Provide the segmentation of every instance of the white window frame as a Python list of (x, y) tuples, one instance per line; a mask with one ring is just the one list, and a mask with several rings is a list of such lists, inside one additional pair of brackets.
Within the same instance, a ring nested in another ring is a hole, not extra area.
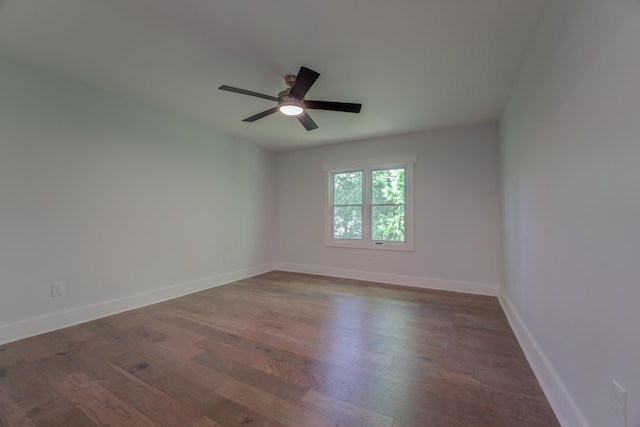
[[(322, 166), (325, 176), (325, 246), (347, 248), (356, 248), (372, 250), (414, 251), (414, 165), (417, 161), (417, 155), (405, 155), (349, 162), (326, 164)], [(371, 240), (371, 193), (370, 188), (371, 170), (395, 168), (405, 167), (405, 242), (393, 242), (387, 241), (383, 242)], [(333, 178), (334, 173), (346, 172), (359, 170), (363, 171), (363, 230), (363, 239), (335, 239), (332, 234), (333, 224), (333, 215), (331, 209)]]

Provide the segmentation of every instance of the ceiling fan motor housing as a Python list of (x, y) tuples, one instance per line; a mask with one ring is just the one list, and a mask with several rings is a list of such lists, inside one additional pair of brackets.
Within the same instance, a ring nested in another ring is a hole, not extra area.
[(290, 87), (286, 89), (280, 92), (279, 92), (277, 97), (280, 99), (282, 99), (289, 96), (290, 90), (291, 89)]
[(295, 83), (297, 77), (298, 76), (289, 74), (284, 77), (285, 83), (287, 87), (286, 89), (278, 93), (278, 98), (283, 101), (283, 98), (288, 97), (291, 90), (291, 89)]
[(291, 88), (294, 84), (296, 80), (297, 75), (287, 75), (284, 77), (287, 87)]

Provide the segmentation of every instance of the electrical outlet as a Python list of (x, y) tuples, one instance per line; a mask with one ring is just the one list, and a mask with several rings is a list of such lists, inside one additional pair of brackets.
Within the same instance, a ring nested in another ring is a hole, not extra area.
[(618, 382), (614, 379), (612, 379), (612, 388), (611, 393), (612, 403), (613, 409), (619, 421), (618, 426), (623, 427), (627, 427), (627, 399), (626, 392)]
[(367, 251), (366, 256), (368, 261), (372, 261), (373, 259), (373, 252), (371, 251)]
[(51, 284), (51, 296), (54, 297), (63, 295), (64, 291), (63, 284), (63, 282), (57, 282)]
[(226, 265), (228, 260), (228, 256), (226, 254), (222, 256), (222, 261), (223, 265)]

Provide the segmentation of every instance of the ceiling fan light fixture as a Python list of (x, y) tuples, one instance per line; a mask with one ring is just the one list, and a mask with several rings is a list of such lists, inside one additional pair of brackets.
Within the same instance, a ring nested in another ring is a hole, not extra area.
[(289, 117), (297, 117), (302, 115), (305, 111), (302, 101), (297, 100), (293, 98), (287, 96), (280, 99), (278, 106), (278, 111), (283, 115)]

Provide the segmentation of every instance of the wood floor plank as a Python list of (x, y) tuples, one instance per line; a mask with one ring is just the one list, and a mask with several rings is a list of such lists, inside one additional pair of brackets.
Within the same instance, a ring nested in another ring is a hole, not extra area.
[(332, 372), (333, 369), (322, 366), (316, 360), (285, 350), (212, 328), (206, 327), (199, 330), (209, 338), (198, 345), (204, 348), (215, 348), (215, 343), (219, 346), (226, 349), (223, 353), (217, 353), (227, 357), (233, 353), (236, 361), (240, 361), (268, 374), (292, 383), (312, 388), (330, 396), (346, 399), (353, 390), (353, 386), (330, 376), (326, 376), (322, 372)]
[(398, 395), (391, 397), (373, 391), (357, 388), (348, 401), (356, 406), (377, 411), (387, 416), (406, 424), (426, 427), (439, 426), (458, 426), (462, 427), (481, 426), (526, 426), (522, 418), (521, 401), (511, 401), (511, 406), (502, 406), (485, 397), (494, 395), (481, 395), (478, 390), (471, 388), (462, 389), (457, 387), (452, 392), (450, 387), (444, 387), (440, 393), (427, 395), (420, 393), (413, 395), (408, 393), (402, 397)]
[[(348, 367), (358, 355), (335, 351), (335, 348), (327, 348), (326, 346), (311, 340), (294, 340), (282, 335), (268, 335), (267, 344), (272, 347), (284, 348), (292, 352), (303, 356), (309, 358), (339, 366)], [(265, 338), (264, 333), (258, 329), (251, 328), (247, 328), (236, 333), (244, 338), (257, 341)]]
[(559, 425), (516, 339), (496, 298), (365, 282), (356, 280), (274, 271), (193, 294), (0, 346), (0, 425), (53, 426), (131, 425), (239, 427), (248, 426), (283, 427), (345, 427), (368, 426), (405, 427), (534, 427)]
[(61, 394), (78, 408), (97, 425), (127, 425), (154, 426), (155, 424), (144, 415), (92, 380), (88, 375), (79, 372), (67, 375), (52, 384)]
[(39, 343), (32, 340), (22, 340), (17, 342), (12, 346), (21, 359), (28, 363), (30, 363), (49, 356), (53, 353), (47, 349)]
[(145, 402), (140, 409), (141, 412), (146, 414), (156, 425), (177, 426), (183, 426), (204, 425), (214, 426), (218, 424), (209, 418), (198, 413), (196, 409), (182, 404), (178, 401), (163, 394), (158, 394), (152, 399)]
[(26, 414), (21, 409), (6, 391), (0, 386), (0, 426), (19, 426), (23, 427), (36, 426), (34, 422), (28, 418)]
[(196, 362), (219, 372), (231, 378), (233, 378), (278, 397), (278, 398), (292, 402), (296, 402), (303, 396), (306, 391), (306, 387), (280, 378), (277, 376), (271, 375), (247, 365), (238, 362), (220, 355), (208, 351), (192, 359)]
[(105, 360), (104, 362), (95, 365), (86, 371), (89, 375), (97, 381), (104, 387), (124, 401), (135, 407), (152, 398), (161, 391), (154, 387), (153, 385), (139, 379), (109, 361)]
[(60, 397), (56, 390), (48, 384), (45, 378), (30, 365), (22, 361), (3, 369), (0, 375), (0, 385), (10, 394), (12, 398), (19, 406), (26, 413), (39, 406), (50, 401), (58, 399)]
[(354, 427), (391, 427), (393, 423), (393, 418), (378, 413), (347, 402), (329, 397), (311, 389), (301, 400), (303, 406)]
[(264, 391), (244, 384), (238, 381), (230, 381), (222, 386), (218, 391), (221, 394), (232, 400), (239, 402), (248, 407), (252, 407), (258, 412), (287, 426), (294, 427), (304, 426), (307, 427), (334, 427), (338, 424), (336, 420), (322, 415), (312, 410), (307, 409), (299, 405), (295, 405), (272, 394)]
[(37, 426), (54, 426), (77, 427), (84, 427), (94, 425), (91, 419), (84, 414), (80, 409), (67, 399), (58, 394), (54, 399), (45, 401), (27, 412), (28, 418), (34, 422)]
[[(207, 408), (202, 413), (224, 426), (239, 426), (250, 425), (254, 418), (252, 417), (253, 411), (249, 407), (245, 406), (241, 403), (228, 398), (215, 392), (210, 392), (208, 396)], [(268, 420), (268, 418), (261, 417), (258, 419)]]
[(267, 418), (261, 414), (254, 412), (252, 412), (243, 419), (240, 424), (241, 426), (254, 427), (286, 427), (286, 425), (274, 420)]
[(278, 360), (264, 356), (260, 356), (252, 366), (266, 373), (296, 384), (322, 392), (326, 394), (343, 400), (347, 399), (353, 390), (353, 386), (343, 382), (336, 378), (324, 375), (311, 364), (302, 365), (289, 362), (285, 360)]
[(18, 350), (18, 347), (25, 341), (31, 341), (29, 340), (24, 340), (0, 346), (0, 378), (3, 377), (6, 372), (7, 368), (14, 365), (25, 361)]
[(237, 362), (244, 365), (251, 366), (260, 355), (242, 348), (239, 348), (229, 344), (215, 340), (205, 339), (197, 345), (202, 349), (207, 350), (211, 353), (219, 355)]

